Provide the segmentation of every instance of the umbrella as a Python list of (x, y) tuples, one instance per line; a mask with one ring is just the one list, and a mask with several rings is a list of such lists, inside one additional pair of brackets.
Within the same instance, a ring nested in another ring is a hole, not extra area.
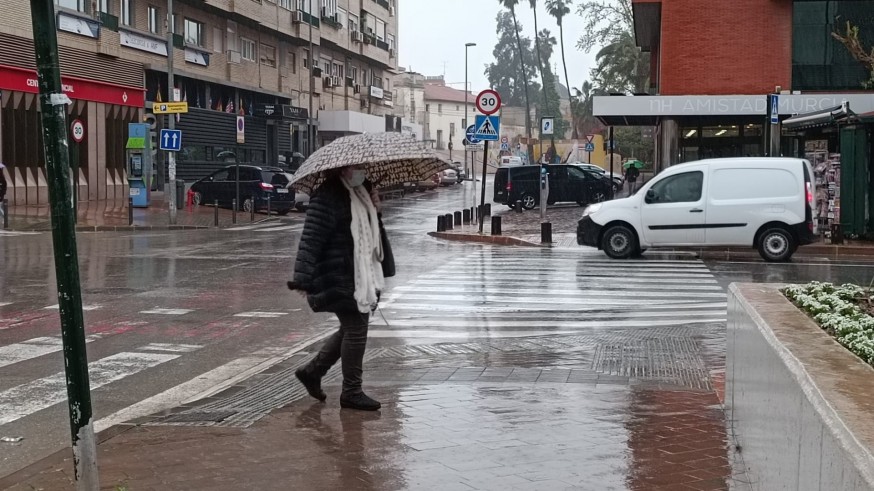
[(630, 168), (632, 165), (638, 169), (643, 169), (644, 165), (644, 163), (638, 160), (629, 160), (624, 163), (623, 166), (626, 169)]
[(426, 148), (412, 136), (399, 133), (374, 133), (342, 137), (319, 149), (308, 158), (295, 173), (291, 186), (298, 191), (310, 194), (325, 181), (325, 171), (356, 165), (364, 165), (369, 180), (379, 187), (388, 187), (408, 182), (415, 182), (425, 179), (451, 167), (450, 163), (437, 156), (432, 150)]

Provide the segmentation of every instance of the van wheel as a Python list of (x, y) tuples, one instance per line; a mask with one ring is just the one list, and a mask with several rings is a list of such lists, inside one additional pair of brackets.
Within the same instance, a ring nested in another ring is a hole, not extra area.
[(766, 230), (760, 234), (757, 246), (759, 253), (764, 260), (770, 262), (784, 262), (789, 260), (797, 247), (794, 239), (791, 233), (787, 230), (783, 228), (772, 228)]
[(626, 226), (622, 225), (615, 225), (607, 230), (602, 237), (601, 247), (610, 258), (617, 259), (626, 259), (634, 255), (638, 249), (637, 240), (632, 230)]
[(198, 192), (195, 192), (193, 198), (193, 203), (198, 206), (202, 205), (203, 201), (202, 193)]
[(527, 210), (531, 210), (535, 208), (537, 204), (537, 199), (531, 194), (525, 193), (521, 198), (522, 207)]

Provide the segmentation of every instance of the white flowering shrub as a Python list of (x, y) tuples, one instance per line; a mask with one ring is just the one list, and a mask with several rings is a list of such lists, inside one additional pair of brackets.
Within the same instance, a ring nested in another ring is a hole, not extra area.
[(868, 363), (874, 365), (874, 319), (859, 304), (870, 299), (871, 292), (857, 285), (847, 284), (838, 286), (824, 282), (812, 282), (805, 285), (795, 285), (784, 288), (782, 292), (792, 302), (807, 313), (825, 330), (835, 337), (838, 342)]

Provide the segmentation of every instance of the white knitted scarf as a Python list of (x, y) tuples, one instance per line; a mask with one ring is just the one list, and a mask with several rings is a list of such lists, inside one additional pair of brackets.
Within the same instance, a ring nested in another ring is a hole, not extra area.
[(381, 245), (379, 222), (377, 211), (367, 190), (363, 185), (351, 186), (346, 177), (341, 177), (341, 181), (349, 192), (351, 204), (351, 229), (354, 245), (354, 273), (355, 289), (354, 296), (360, 313), (369, 313), (374, 310), (378, 302), (378, 294), (384, 287), (385, 282), (382, 270), (383, 251)]

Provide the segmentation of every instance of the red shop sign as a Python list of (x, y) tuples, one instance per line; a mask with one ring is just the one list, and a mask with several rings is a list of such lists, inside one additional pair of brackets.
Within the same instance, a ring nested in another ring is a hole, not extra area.
[[(92, 101), (110, 104), (138, 107), (145, 107), (145, 89), (118, 85), (72, 77), (62, 77), (62, 91), (72, 99)], [(33, 93), (39, 92), (37, 75), (36, 71), (14, 67), (0, 65), (0, 89)]]

